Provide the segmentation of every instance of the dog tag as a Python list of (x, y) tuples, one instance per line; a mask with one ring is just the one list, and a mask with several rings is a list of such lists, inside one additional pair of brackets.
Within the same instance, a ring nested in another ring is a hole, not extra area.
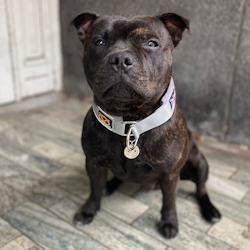
[(138, 146), (137, 146), (132, 150), (130, 150), (127, 146), (124, 150), (124, 154), (126, 158), (127, 157), (129, 159), (134, 159), (139, 155), (140, 151)]

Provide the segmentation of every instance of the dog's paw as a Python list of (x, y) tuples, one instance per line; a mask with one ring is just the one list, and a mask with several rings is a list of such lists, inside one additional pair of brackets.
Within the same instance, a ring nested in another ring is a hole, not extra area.
[(169, 222), (167, 222), (161, 221), (159, 227), (160, 233), (165, 237), (168, 239), (174, 238), (178, 233), (178, 225), (177, 220), (175, 223)]
[(90, 214), (83, 211), (79, 212), (78, 211), (75, 215), (73, 220), (74, 224), (79, 225), (85, 225), (91, 223), (94, 217), (94, 214)]
[(220, 220), (221, 219), (221, 215), (219, 211), (215, 208), (213, 204), (211, 203), (207, 194), (206, 194), (202, 196), (197, 196), (197, 199), (200, 206), (202, 215), (203, 215), (204, 219), (212, 223), (214, 223)]

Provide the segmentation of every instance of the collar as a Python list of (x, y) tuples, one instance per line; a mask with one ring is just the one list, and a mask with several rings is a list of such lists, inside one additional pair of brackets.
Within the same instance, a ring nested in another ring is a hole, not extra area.
[(161, 125), (168, 121), (172, 116), (175, 108), (176, 94), (173, 78), (172, 77), (167, 91), (161, 100), (161, 106), (153, 113), (144, 119), (137, 121), (123, 121), (123, 117), (109, 115), (98, 106), (94, 102), (92, 105), (93, 111), (98, 121), (105, 127), (112, 132), (122, 136), (128, 136), (125, 132), (126, 125), (131, 125), (131, 131), (137, 140), (141, 134)]

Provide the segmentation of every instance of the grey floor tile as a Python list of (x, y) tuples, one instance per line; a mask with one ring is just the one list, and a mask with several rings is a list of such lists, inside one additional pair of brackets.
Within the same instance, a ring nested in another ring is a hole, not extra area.
[[(14, 190), (16, 190), (25, 196), (29, 198), (46, 207), (51, 205), (60, 199), (68, 195), (68, 193), (58, 187), (54, 184), (48, 181), (43, 179), (38, 175), (33, 173), (26, 170), (21, 167), (15, 167), (10, 170), (9, 174), (6, 178), (2, 180), (2, 182), (13, 189), (13, 192), (13, 198), (15, 194), (19, 198), (17, 191), (16, 193)], [(9, 199), (11, 200), (11, 198), (8, 194)]]
[(127, 196), (122, 193), (118, 191), (117, 191), (112, 194), (113, 195), (107, 196), (102, 198), (101, 204), (101, 208), (118, 218), (125, 222), (129, 224), (132, 222), (146, 211), (149, 207), (143, 203), (137, 200)]
[(34, 173), (36, 173), (42, 176), (45, 176), (50, 173), (56, 170), (61, 168), (63, 166), (59, 162), (53, 161), (37, 153), (31, 151), (31, 150), (23, 148), (23, 147), (7, 140), (2, 139), (0, 135), (0, 155), (1, 155), (28, 170)]
[(52, 205), (58, 201), (59, 200), (69, 195), (68, 194), (66, 191), (65, 191), (61, 189), (49, 181), (41, 180), (35, 185), (25, 191), (26, 194), (29, 198), (37, 203), (38, 203), (44, 207), (48, 207)]
[(71, 121), (74, 123), (80, 126), (84, 125), (83, 124), (84, 118), (85, 120), (85, 115), (81, 115), (81, 116)]
[(58, 162), (61, 158), (66, 157), (74, 152), (65, 147), (63, 147), (53, 142), (49, 141), (44, 141), (38, 144), (37, 144), (31, 148), (32, 150), (33, 151), (38, 153), (46, 158), (53, 160), (58, 160)]
[(184, 180), (179, 182), (179, 188), (177, 196), (181, 198), (185, 198), (196, 193), (196, 185), (192, 182), (188, 180)]
[[(196, 202), (193, 202), (177, 197), (176, 201), (177, 213), (180, 224), (186, 223), (188, 225), (204, 232), (206, 232), (211, 226), (211, 224), (207, 223), (202, 217), (200, 212), (199, 207)], [(160, 213), (161, 208), (162, 204), (162, 198), (161, 191), (159, 190), (157, 191), (151, 191), (147, 193), (140, 192), (136, 193), (133, 197), (148, 205), (152, 208), (153, 208)]]
[(205, 232), (211, 227), (211, 223), (208, 222), (204, 220), (200, 212), (200, 208), (197, 202), (190, 202), (186, 200), (181, 198), (177, 198), (176, 205), (177, 205), (177, 209), (178, 217), (180, 224), (185, 224), (196, 229), (202, 231), (200, 232)]
[(92, 99), (91, 101), (86, 101), (68, 100), (64, 102), (59, 102), (55, 105), (53, 105), (53, 107), (46, 108), (46, 107), (42, 109), (42, 112), (49, 115), (54, 116), (66, 118), (69, 120), (74, 120), (80, 117), (81, 116), (85, 115), (90, 108), (92, 103)]
[[(99, 211), (91, 224), (77, 227), (84, 232), (100, 242), (104, 245), (113, 250), (129, 250), (133, 249), (144, 250), (149, 250), (166, 249), (167, 246), (157, 241), (151, 237), (135, 229), (127, 224), (120, 221), (102, 210)], [(72, 200), (72, 199), (65, 198), (50, 208), (57, 215), (72, 224), (72, 219), (75, 213), (80, 207), (80, 203)]]
[[(215, 192), (211, 191), (209, 191), (209, 193), (210, 199), (215, 206), (219, 209), (223, 216), (230, 218), (239, 223), (247, 226), (250, 221), (250, 206), (245, 204), (229, 198)], [(196, 199), (192, 196), (191, 196), (187, 198), (193, 201)]]
[(235, 144), (231, 143), (228, 143), (220, 141), (216, 138), (215, 137), (203, 136), (203, 141), (198, 143), (199, 146), (202, 147), (210, 148), (220, 152), (221, 151), (227, 153), (229, 153), (233, 155), (238, 156), (247, 160), (250, 161), (249, 148), (247, 149), (246, 150), (247, 146), (242, 147), (242, 145)]
[[(10, 242), (22, 234), (14, 228), (8, 223), (2, 219), (0, 218), (0, 248), (1, 250), (1, 247)], [(12, 249), (14, 250), (14, 248)]]
[(209, 173), (226, 179), (231, 177), (237, 170), (237, 166), (234, 167), (230, 166), (227, 164), (212, 158), (208, 158), (209, 169)]
[(249, 187), (231, 180), (222, 178), (218, 176), (213, 175), (209, 175), (208, 181), (206, 183), (208, 190), (212, 190), (225, 196), (236, 200), (239, 201), (240, 201), (244, 198), (246, 194), (249, 190)]
[(55, 204), (49, 208), (49, 210), (56, 214), (59, 217), (72, 224), (74, 216), (77, 211), (85, 201), (85, 200), (76, 199), (72, 197), (68, 197), (59, 201)]
[[(44, 180), (38, 177), (32, 173), (29, 173), (28, 171), (24, 171), (19, 174), (17, 173), (16, 175), (6, 179), (2, 181), (9, 186), (23, 194), (30, 199), (38, 203), (44, 207), (48, 207), (50, 206), (59, 200), (68, 195), (68, 193), (62, 189), (61, 189), (54, 184), (46, 180)], [(18, 193), (13, 191), (13, 195), (18, 195), (16, 194)], [(9, 199), (12, 200), (11, 196)]]
[(232, 246), (241, 250), (246, 250), (250, 249), (250, 239), (249, 241), (250, 233), (250, 228), (247, 227), (237, 223), (231, 220), (224, 216), (221, 220), (221, 221), (217, 223), (209, 230), (208, 234), (215, 238), (227, 243), (231, 246)]
[(19, 192), (25, 193), (26, 190), (30, 188), (33, 188), (40, 180), (41, 182), (41, 178), (40, 176), (21, 168), (21, 166), (16, 173), (14, 173), (9, 177), (4, 179), (2, 182), (16, 190), (21, 191)]
[(161, 190), (151, 190), (148, 192), (143, 192), (139, 190), (139, 191), (134, 194), (133, 197), (138, 200), (148, 205), (153, 208), (158, 209), (160, 209), (162, 204), (162, 195)]
[(78, 171), (85, 172), (86, 172), (85, 165), (85, 160), (86, 162), (85, 156), (83, 152), (82, 153), (76, 152), (77, 153), (72, 153), (72, 154), (66, 157), (64, 157), (59, 161), (63, 164), (78, 170)]
[(30, 132), (31, 131), (27, 128), (23, 128), (18, 126), (14, 126), (4, 131), (4, 133), (1, 133), (0, 138), (2, 138), (9, 141), (19, 145), (25, 148), (29, 148), (35, 144), (39, 143), (39, 142), (43, 141), (43, 139), (35, 134)]
[[(158, 208), (161, 206), (162, 198), (161, 190), (151, 190), (147, 192), (143, 192), (142, 190), (138, 190), (137, 192), (133, 194), (134, 197), (140, 199), (146, 199), (144, 203), (151, 204), (152, 207)], [(195, 194), (196, 190), (196, 186), (193, 182), (189, 181), (180, 181), (179, 183), (179, 187), (177, 197), (181, 198), (185, 198), (191, 195)], [(152, 202), (150, 202), (150, 201), (152, 197)]]
[(0, 214), (2, 214), (14, 208), (20, 204), (27, 200), (27, 198), (19, 193), (15, 190), (5, 185), (4, 183), (0, 182)]
[(47, 115), (43, 113), (34, 113), (30, 115), (28, 115), (28, 118), (37, 122), (47, 125), (51, 127), (68, 133), (77, 136), (81, 136), (82, 129), (82, 125), (80, 125), (70, 122), (67, 118), (62, 116), (60, 117), (53, 115)]
[(72, 108), (69, 104), (68, 108), (66, 105), (62, 106), (60, 105), (62, 104), (58, 104), (57, 106), (50, 107), (46, 107), (39, 110), (42, 113), (47, 115), (56, 117), (61, 118), (67, 119), (70, 121), (74, 120), (81, 116), (81, 115), (85, 115), (86, 111), (84, 110), (74, 110), (73, 112), (73, 106)]
[(248, 206), (249, 208), (250, 206), (250, 191), (249, 191), (244, 198), (242, 202)]
[[(207, 158), (210, 166), (210, 171), (212, 178), (208, 184), (211, 199), (224, 216), (222, 221), (212, 226), (202, 219), (198, 206), (194, 198), (195, 186), (191, 181), (181, 181), (177, 198), (177, 208), (180, 232), (175, 239), (167, 240), (159, 234), (158, 229), (162, 199), (161, 190), (156, 190), (145, 192), (139, 191), (140, 185), (132, 183), (124, 183), (119, 187), (119, 191), (110, 196), (103, 199), (101, 209), (91, 225), (76, 228), (72, 222), (74, 214), (85, 202), (90, 193), (89, 180), (85, 168), (85, 158), (80, 145), (80, 135), (83, 118), (92, 103), (77, 101), (71, 98), (64, 101), (41, 109), (13, 115), (7, 115), (5, 119), (0, 121), (0, 213), (4, 219), (0, 219), (0, 250), (67, 250), (79, 249), (143, 250), (154, 249), (183, 250), (241, 250), (250, 249), (249, 244), (250, 231), (247, 227), (250, 222), (250, 200), (249, 181), (250, 157), (249, 152), (236, 145), (225, 144), (210, 138), (199, 144), (200, 148)], [(46, 155), (40, 149), (36, 152), (30, 149), (43, 144), (47, 141), (60, 147), (50, 147), (50, 153)], [(69, 149), (67, 156), (60, 148)], [(109, 180), (113, 176), (109, 173)], [(25, 202), (28, 198), (32, 201)]]
[(1, 119), (0, 122), (0, 133), (6, 130), (11, 127), (11, 124), (6, 121)]
[(231, 179), (236, 182), (240, 183), (249, 187), (250, 187), (250, 167), (249, 170), (240, 170), (235, 173), (232, 177)]
[(24, 234), (28, 236), (31, 240), (38, 243), (39, 245), (44, 246), (48, 249), (59, 250), (84, 250), (108, 250), (106, 248), (90, 238), (83, 233), (76, 229), (72, 226), (61, 220), (48, 211), (31, 202), (27, 202), (27, 203), (4, 215), (3, 218)]
[(218, 165), (221, 162), (222, 165), (226, 165), (225, 164), (231, 167), (241, 169), (249, 169), (250, 165), (250, 161), (244, 158), (238, 156), (234, 154), (230, 154), (229, 152), (220, 151), (215, 149), (204, 147), (200, 147), (203, 153), (208, 160), (211, 158), (212, 159), (216, 160)]
[(58, 171), (56, 171), (47, 177), (47, 179), (56, 184), (68, 192), (83, 197), (81, 198), (86, 198), (88, 197), (90, 192), (90, 188), (89, 179), (86, 173), (80, 173), (80, 172), (76, 170), (71, 168), (66, 167)]
[(85, 226), (79, 227), (82, 231), (89, 235), (103, 244), (113, 250), (129, 250), (133, 249), (140, 250), (151, 250), (166, 249), (167, 246), (159, 241), (152, 237), (113, 217), (104, 211), (100, 211), (96, 216), (95, 220), (90, 224)]
[(80, 141), (80, 137), (76, 136), (73, 135), (66, 132), (60, 131), (59, 129), (53, 128), (49, 126), (35, 121), (31, 119), (27, 119), (27, 117), (24, 117), (19, 115), (14, 117), (8, 116), (8, 122), (24, 127), (29, 129), (31, 133), (34, 133), (43, 138), (46, 140), (51, 140), (56, 142), (61, 143), (61, 145), (69, 148), (70, 149), (82, 152)]
[(179, 231), (178, 235), (174, 238), (170, 240), (165, 239), (159, 232), (158, 227), (158, 223), (160, 219), (160, 213), (152, 209), (146, 212), (146, 213), (133, 223), (134, 226), (161, 241), (164, 242), (175, 249), (182, 250), (219, 250), (217, 249), (224, 250), (229, 250), (230, 246), (227, 245), (222, 242), (207, 235), (199, 230), (196, 230), (189, 226), (184, 223), (179, 223)]
[(22, 168), (12, 161), (9, 161), (9, 160), (5, 158), (0, 155), (0, 180), (13, 176), (14, 176), (18, 173), (21, 173), (22, 169)]
[(2, 248), (0, 250), (45, 250), (45, 249), (33, 242), (25, 236), (21, 236), (6, 245)]
[(137, 184), (138, 183), (128, 182), (124, 182), (119, 186), (118, 190), (127, 195), (130, 196), (132, 195), (141, 188), (141, 185)]

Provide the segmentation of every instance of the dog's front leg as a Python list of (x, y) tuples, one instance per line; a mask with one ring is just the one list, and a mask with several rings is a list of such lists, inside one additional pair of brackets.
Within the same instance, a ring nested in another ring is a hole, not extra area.
[(107, 178), (107, 169), (103, 167), (99, 166), (96, 166), (86, 159), (86, 167), (88, 175), (90, 179), (90, 182), (91, 192), (89, 197), (85, 204), (80, 208), (77, 212), (74, 217), (74, 223), (77, 224), (84, 225), (90, 223), (93, 219), (96, 213), (100, 208), (100, 203), (103, 191), (105, 187)]
[(163, 196), (163, 203), (161, 213), (162, 215), (161, 220), (159, 225), (160, 229), (160, 231), (165, 237), (169, 239), (174, 237), (177, 235), (178, 231), (178, 223), (176, 209), (175, 203), (178, 187), (179, 176), (178, 176), (171, 180), (166, 176), (161, 182), (160, 184)]

